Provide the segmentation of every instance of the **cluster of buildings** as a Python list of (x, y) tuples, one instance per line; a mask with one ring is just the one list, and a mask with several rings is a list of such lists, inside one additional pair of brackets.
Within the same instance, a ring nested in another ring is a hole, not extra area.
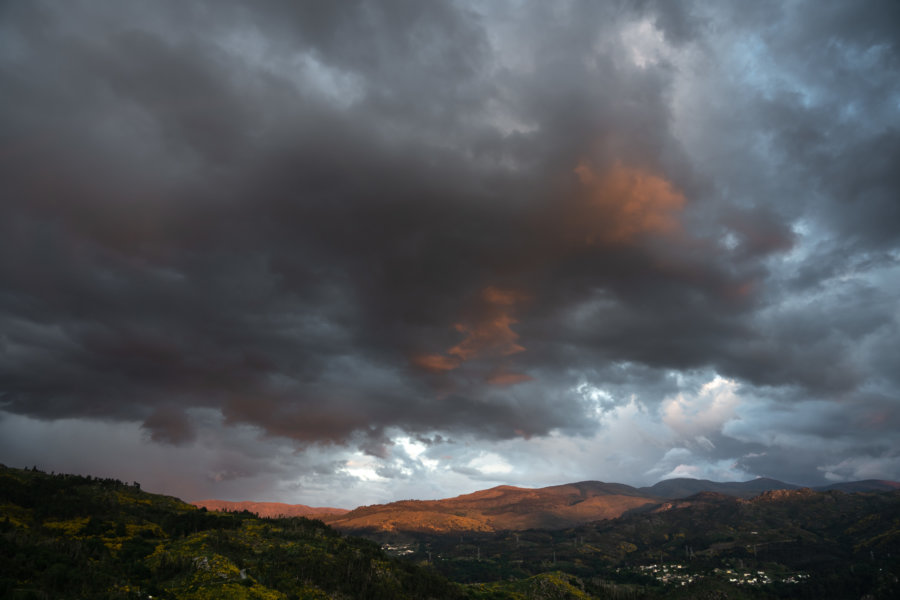
[(390, 543), (381, 545), (382, 550), (393, 556), (403, 556), (413, 554), (415, 550), (412, 544), (404, 544), (400, 543), (396, 544), (388, 544)]
[[(797, 573), (779, 578), (773, 576), (761, 570), (751, 571), (715, 568), (713, 572), (714, 576), (720, 577), (734, 584), (756, 586), (774, 583), (798, 583), (808, 578), (809, 574)], [(639, 572), (653, 577), (663, 583), (683, 586), (701, 579), (703, 575), (687, 572), (684, 564), (650, 564), (636, 567)]]
[(740, 571), (736, 571), (732, 569), (714, 569), (714, 572), (723, 576), (730, 582), (740, 585), (763, 585), (775, 582), (793, 584), (808, 578), (809, 574), (797, 573), (775, 579), (764, 571), (760, 570), (754, 572)]
[(771, 577), (761, 570), (755, 572), (737, 571), (730, 569), (714, 569), (714, 572), (724, 576), (729, 582), (741, 585), (762, 585), (772, 583)]
[(685, 566), (680, 564), (664, 564), (660, 565), (652, 564), (637, 567), (644, 574), (649, 575), (664, 583), (684, 586), (703, 577), (701, 575), (684, 572)]

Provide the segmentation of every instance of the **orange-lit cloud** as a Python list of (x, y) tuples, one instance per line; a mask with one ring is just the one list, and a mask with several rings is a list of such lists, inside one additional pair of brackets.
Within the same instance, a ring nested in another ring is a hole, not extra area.
[(528, 295), (519, 291), (488, 286), (482, 290), (475, 308), (469, 317), (455, 324), (454, 328), (465, 336), (460, 342), (447, 350), (445, 354), (417, 354), (410, 358), (413, 365), (430, 372), (450, 371), (458, 367), (464, 362), (476, 359), (500, 358), (524, 351), (525, 347), (518, 343), (519, 335), (511, 328), (518, 321), (511, 315), (517, 305), (528, 299)]
[(534, 380), (534, 378), (524, 373), (515, 373), (501, 370), (492, 374), (485, 380), (492, 385), (507, 386)]
[(520, 291), (506, 289), (508, 290), (501, 289), (494, 286), (488, 286), (482, 292), (482, 297), (484, 301), (491, 305), (498, 306), (513, 306), (528, 299), (528, 295)]
[(520, 337), (510, 327), (518, 321), (506, 313), (496, 315), (492, 318), (478, 321), (474, 324), (458, 323), (454, 325), (456, 330), (467, 335), (464, 340), (448, 350), (448, 354), (455, 356), (464, 361), (478, 357), (495, 356), (506, 356), (524, 351), (526, 349), (515, 341)]
[(415, 366), (429, 372), (441, 372), (455, 369), (460, 365), (461, 361), (457, 358), (453, 358), (438, 354), (417, 354), (410, 358), (411, 363)]
[(447, 353), (457, 357), (462, 361), (470, 360), (474, 358), (501, 357), (524, 351), (526, 349), (517, 343), (519, 336), (510, 327), (518, 321), (510, 314), (517, 304), (528, 296), (515, 290), (505, 290), (490, 286), (482, 290), (478, 308), (473, 316), (465, 322), (454, 324), (455, 329), (467, 335), (460, 343), (449, 349)]
[(686, 202), (685, 197), (672, 186), (666, 179), (642, 169), (626, 166), (618, 161), (599, 175), (583, 160), (574, 170), (585, 192), (579, 205), (568, 220), (569, 233), (574, 234), (585, 243), (628, 244), (643, 234), (671, 234), (680, 230), (679, 214)]

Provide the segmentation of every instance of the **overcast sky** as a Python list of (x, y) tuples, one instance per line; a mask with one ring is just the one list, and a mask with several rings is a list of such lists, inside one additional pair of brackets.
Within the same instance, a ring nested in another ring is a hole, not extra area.
[(541, 486), (590, 479), (642, 485), (677, 476), (740, 481), (763, 475), (806, 485), (870, 478), (900, 479), (900, 4), (895, 1), (614, 2), (474, 1), (422, 2), (20, 1), (0, 6), (0, 463), (115, 477), (187, 499), (265, 500), (347, 507), (399, 499), (445, 497), (497, 485)]

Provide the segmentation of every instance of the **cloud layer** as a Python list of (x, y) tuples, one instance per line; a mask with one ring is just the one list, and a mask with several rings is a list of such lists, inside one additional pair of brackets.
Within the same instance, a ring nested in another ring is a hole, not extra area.
[[(488, 481), (553, 484), (562, 476), (647, 483), (664, 476), (775, 477), (806, 483), (864, 477), (898, 478), (900, 235), (898, 7), (892, 2), (703, 3), (227, 2), (5, 3), (0, 15), (0, 415), (2, 460), (65, 468), (125, 470), (101, 448), (130, 448), (129, 468), (169, 493), (342, 505), (332, 486), (363, 485), (373, 501), (401, 489), (420, 497), (470, 489)], [(192, 464), (165, 476), (150, 475), (177, 454)], [(102, 444), (86, 434), (60, 435), (96, 428), (112, 432)]]

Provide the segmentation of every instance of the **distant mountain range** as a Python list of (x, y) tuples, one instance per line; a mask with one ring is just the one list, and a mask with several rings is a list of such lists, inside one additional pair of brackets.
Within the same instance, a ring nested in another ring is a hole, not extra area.
[(247, 511), (262, 517), (292, 517), (301, 516), (309, 518), (322, 518), (328, 516), (341, 515), (350, 511), (346, 509), (325, 507), (312, 507), (301, 504), (290, 504), (271, 502), (255, 502), (249, 501), (235, 502), (216, 500), (201, 500), (192, 503), (193, 505), (215, 511), (228, 512), (236, 512)]
[[(653, 486), (637, 488), (625, 484), (590, 481), (532, 489), (504, 485), (448, 499), (422, 501), (407, 500), (378, 505), (364, 506), (351, 510), (274, 503), (234, 502), (207, 500), (193, 503), (211, 510), (228, 511), (248, 510), (261, 516), (303, 516), (320, 519), (337, 529), (354, 532), (399, 532), (422, 533), (487, 532), (510, 530), (543, 529), (559, 529), (599, 520), (615, 518), (627, 513), (654, 510), (668, 501), (686, 498), (701, 493), (714, 493), (739, 498), (751, 498), (773, 490), (798, 490), (801, 486), (767, 478), (759, 478), (744, 482), (721, 482), (684, 478), (663, 480)], [(813, 488), (819, 491), (837, 490), (849, 493), (900, 490), (900, 483), (880, 479), (840, 483)]]
[[(686, 497), (701, 492), (714, 492), (741, 498), (750, 498), (771, 490), (791, 490), (806, 487), (769, 478), (758, 478), (743, 482), (719, 482), (686, 478), (676, 478), (661, 481), (650, 487), (636, 488), (639, 492), (656, 498), (674, 499)], [(811, 487), (816, 491), (827, 491), (834, 490), (843, 491), (848, 493), (890, 491), (900, 488), (900, 482), (880, 480), (861, 480), (863, 481), (844, 482), (823, 486)]]

